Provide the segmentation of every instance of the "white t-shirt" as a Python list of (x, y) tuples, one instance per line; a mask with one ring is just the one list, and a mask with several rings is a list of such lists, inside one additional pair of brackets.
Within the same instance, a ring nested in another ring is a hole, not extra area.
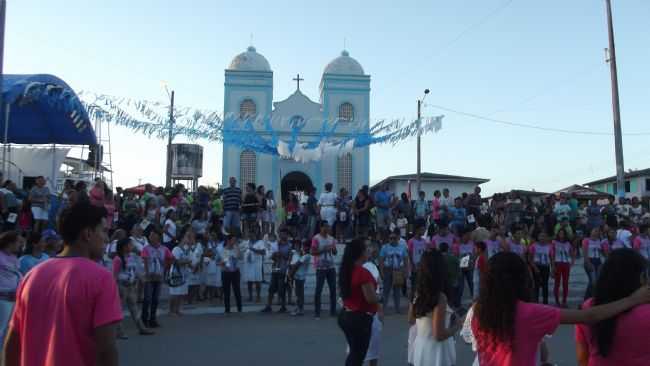
[(336, 194), (332, 192), (323, 192), (325, 193), (321, 193), (318, 203), (321, 207), (328, 207), (332, 208), (335, 206), (336, 200)]
[[(166, 243), (170, 242), (174, 239), (176, 238), (176, 232), (177, 230), (176, 225), (172, 220), (168, 219), (165, 222), (164, 226), (170, 225), (169, 226), (164, 232), (163, 235), (163, 242)], [(167, 233), (173, 235), (173, 238), (167, 235)]]

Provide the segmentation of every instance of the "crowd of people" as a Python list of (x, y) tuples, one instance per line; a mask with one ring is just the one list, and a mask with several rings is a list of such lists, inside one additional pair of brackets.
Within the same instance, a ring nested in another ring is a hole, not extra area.
[[(225, 313), (243, 310), (242, 286), (250, 303), (264, 304), (263, 313), (270, 313), (277, 302), (280, 314), (305, 315), (305, 284), (309, 273), (315, 272), (314, 317), (320, 320), (324, 285), (329, 286), (329, 316), (337, 317), (350, 346), (347, 365), (360, 365), (365, 359), (376, 365), (378, 357), (378, 335), (384, 314), (392, 303), (395, 314), (401, 312), (404, 297), (409, 304), (409, 363), (416, 365), (454, 365), (455, 354), (453, 338), (462, 325), (462, 313), (476, 314), (470, 325), (481, 365), (528, 364), (511, 361), (521, 355), (487, 356), (484, 350), (503, 346), (519, 333), (510, 327), (515, 316), (533, 316), (536, 311), (565, 323), (597, 322), (646, 299), (641, 293), (615, 310), (599, 311), (603, 303), (625, 297), (599, 294), (599, 283), (617, 249), (627, 249), (646, 261), (650, 256), (650, 214), (639, 198), (582, 201), (576, 196), (552, 195), (535, 200), (512, 193), (484, 199), (478, 186), (473, 193), (452, 197), (449, 191), (420, 192), (414, 200), (407, 193), (395, 194), (387, 184), (376, 189), (361, 187), (353, 198), (343, 187), (337, 194), (329, 182), (318, 195), (315, 186), (303, 195), (288, 193), (277, 203), (273, 192), (249, 182), (242, 192), (233, 176), (228, 186), (218, 190), (201, 187), (189, 194), (181, 185), (167, 190), (146, 184), (144, 192), (113, 191), (99, 179), (88, 188), (84, 182), (66, 182), (59, 195), (52, 194), (41, 176), (27, 193), (18, 189), (12, 181), (1, 182), (0, 199), (3, 232), (0, 236), (0, 324), (10, 346), (24, 342), (24, 327), (35, 321), (23, 314), (42, 299), (29, 300), (25, 294), (38, 290), (38, 286), (60, 286), (73, 275), (78, 261), (59, 261), (81, 255), (106, 270), (116, 294), (94, 294), (111, 303), (100, 320), (87, 319), (86, 325), (102, 328), (114, 323), (115, 327), (104, 331), (118, 339), (128, 339), (121, 322), (121, 304), (128, 310), (140, 335), (152, 335), (159, 324), (157, 315), (163, 288), (168, 291), (170, 316), (181, 316), (183, 305), (200, 302), (223, 307)], [(584, 297), (590, 310), (578, 313), (568, 309), (568, 287), (572, 264), (582, 256), (589, 281)], [(556, 308), (518, 306), (519, 302), (549, 303), (549, 278), (555, 278), (553, 292)], [(512, 300), (501, 317), (494, 314), (495, 294)], [(61, 281), (49, 284), (39, 283), (51, 271), (65, 271)], [(588, 336), (581, 338), (585, 355), (594, 352)], [(532, 280), (514, 284), (529, 278), (513, 272), (522, 264)], [(483, 290), (496, 279), (492, 286), (513, 282), (507, 289)], [(556, 322), (539, 331), (551, 334)], [(64, 308), (53, 316), (72, 316)], [(346, 247), (337, 270), (340, 247)], [(582, 335), (594, 333), (593, 328), (583, 328)], [(268, 283), (268, 293), (262, 294), (262, 283)], [(96, 273), (97, 281), (106, 281), (105, 275)], [(104, 351), (110, 353), (111, 343), (107, 339)], [(85, 271), (97, 272), (84, 261)], [(497, 357), (516, 357), (507, 362)], [(79, 291), (90, 283), (81, 281)]]
[[(549, 365), (550, 351), (543, 339), (554, 333), (559, 324), (577, 324), (576, 333), (578, 361), (579, 365), (647, 365), (649, 343), (640, 334), (650, 329), (650, 323), (642, 319), (650, 309), (650, 290), (647, 286), (648, 262), (650, 255), (650, 215), (639, 199), (630, 199), (580, 202), (576, 196), (552, 195), (536, 201), (519, 198), (516, 193), (495, 196), (490, 200), (481, 199), (479, 187), (472, 193), (451, 199), (448, 191), (435, 192), (430, 202), (423, 191), (414, 202), (404, 195), (398, 200), (386, 186), (375, 197), (374, 205), (385, 211), (375, 216), (379, 240), (372, 237), (355, 240), (346, 246), (339, 277), (344, 306), (338, 321), (350, 346), (345, 365), (361, 365), (366, 361), (377, 364), (380, 327), (392, 291), (395, 311), (399, 311), (399, 293), (411, 287), (408, 319), (410, 324), (408, 363), (417, 366), (431, 365), (448, 366), (456, 365), (455, 335), (460, 332), (476, 353), (475, 365)], [(588, 281), (581, 310), (570, 310), (567, 301), (569, 278), (572, 266), (578, 257), (582, 257)], [(549, 306), (549, 279), (552, 275), (555, 281), (553, 291), (556, 306)], [(471, 299), (462, 298), (466, 284)]]

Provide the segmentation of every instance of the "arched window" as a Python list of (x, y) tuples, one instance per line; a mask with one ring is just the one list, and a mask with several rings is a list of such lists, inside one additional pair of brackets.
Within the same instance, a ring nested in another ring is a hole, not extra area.
[(337, 165), (337, 179), (338, 189), (345, 188), (350, 194), (352, 191), (352, 156), (350, 153), (346, 153), (346, 154), (338, 158)]
[(243, 190), (245, 186), (249, 183), (256, 183), (256, 154), (251, 150), (243, 150), (240, 156), (240, 186)]
[(297, 115), (292, 117), (291, 118), (289, 122), (291, 128), (300, 128), (304, 127), (305, 121), (305, 119), (301, 116)]
[(250, 118), (256, 115), (257, 111), (256, 110), (256, 106), (255, 102), (251, 99), (246, 99), (241, 102), (240, 107), (240, 117), (243, 119)]
[(354, 119), (354, 108), (352, 104), (347, 102), (340, 104), (339, 109), (338, 116), (339, 120), (346, 121), (353, 121)]

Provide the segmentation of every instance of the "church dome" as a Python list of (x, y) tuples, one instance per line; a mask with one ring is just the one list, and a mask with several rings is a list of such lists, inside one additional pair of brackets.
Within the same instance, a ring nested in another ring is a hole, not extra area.
[(246, 51), (236, 56), (231, 62), (227, 70), (242, 71), (259, 71), (270, 72), (271, 70), (270, 65), (266, 58), (263, 55), (259, 54), (253, 46), (249, 46)]
[(361, 65), (358, 61), (351, 57), (350, 57), (348, 52), (344, 50), (341, 55), (330, 62), (325, 68), (323, 74), (329, 74), (352, 75), (364, 75), (364, 71)]

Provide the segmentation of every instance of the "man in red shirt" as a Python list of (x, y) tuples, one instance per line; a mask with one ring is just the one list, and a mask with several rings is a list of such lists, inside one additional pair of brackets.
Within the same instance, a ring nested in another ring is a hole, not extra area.
[(3, 362), (4, 366), (118, 366), (118, 354), (115, 342), (117, 324), (123, 319), (118, 292), (112, 274), (95, 261), (101, 259), (106, 241), (105, 226), (106, 209), (94, 206), (87, 202), (80, 202), (65, 210), (60, 217), (60, 229), (65, 245), (61, 253), (31, 270), (25, 277), (17, 290), (15, 310), (6, 336)]

